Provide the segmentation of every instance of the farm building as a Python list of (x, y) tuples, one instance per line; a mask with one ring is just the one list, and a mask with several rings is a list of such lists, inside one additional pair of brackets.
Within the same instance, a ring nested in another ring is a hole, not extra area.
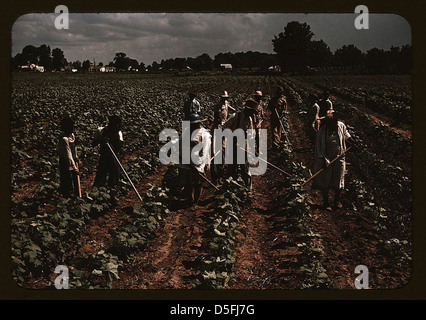
[(30, 71), (39, 72), (43, 72), (45, 71), (44, 66), (40, 66), (33, 64), (29, 64), (31, 65), (26, 65), (20, 66), (20, 70), (23, 71)]
[(71, 65), (67, 65), (66, 67), (65, 65), (63, 69), (65, 70), (60, 69), (62, 70), (60, 71), (72, 72), (74, 73), (78, 71), (78, 70)]
[(116, 68), (112, 66), (107, 66), (101, 65), (103, 66), (91, 64), (89, 68), (89, 72), (115, 72), (116, 70)]
[(232, 65), (230, 64), (220, 64), (220, 67), (228, 70), (232, 70)]
[(275, 72), (281, 72), (281, 67), (277, 65), (272, 65), (274, 66), (270, 66), (268, 69), (268, 71)]
[(89, 72), (101, 72), (101, 70), (103, 67), (104, 66), (95, 65), (92, 63), (91, 63), (89, 68)]
[(116, 71), (116, 67), (110, 66), (104, 66), (101, 70), (101, 72), (114, 72)]

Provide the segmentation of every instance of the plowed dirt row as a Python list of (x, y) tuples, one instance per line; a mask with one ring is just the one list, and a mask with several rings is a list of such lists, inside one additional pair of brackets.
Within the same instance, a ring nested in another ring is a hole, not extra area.
[[(236, 264), (233, 269), (235, 276), (230, 287), (232, 289), (291, 289), (300, 287), (303, 277), (299, 269), (297, 256), (301, 254), (292, 235), (284, 231), (282, 227), (286, 222), (286, 218), (278, 215), (273, 209), (276, 197), (283, 191), (278, 188), (278, 183), (287, 178), (284, 174), (269, 166), (265, 174), (253, 177), (253, 185), (249, 203), (243, 210), (240, 227), (243, 231), (244, 236), (239, 236), (235, 252)], [(269, 127), (269, 112), (265, 112), (266, 117), (263, 124), (265, 129)], [(289, 246), (278, 245), (283, 238), (288, 243), (293, 243)], [(268, 130), (268, 145), (272, 136)], [(268, 154), (269, 162), (274, 155)]]
[(203, 215), (209, 214), (212, 210), (212, 191), (206, 188), (200, 200), (200, 205), (189, 208), (185, 208), (174, 211), (165, 219), (163, 227), (156, 232), (155, 238), (151, 241), (146, 249), (137, 253), (128, 260), (124, 265), (120, 277), (122, 278), (114, 283), (114, 288), (143, 289), (191, 289), (191, 280), (198, 275), (198, 271), (197, 267), (203, 258), (202, 238), (203, 232)]
[[(250, 198), (251, 204), (244, 209), (242, 213), (241, 228), (244, 232), (245, 236), (239, 236), (235, 253), (235, 257), (237, 262), (233, 270), (235, 277), (230, 288), (235, 289), (288, 289), (299, 288), (303, 278), (297, 264), (297, 257), (300, 253), (291, 235), (283, 231), (282, 227), (286, 222), (286, 218), (277, 216), (275, 212), (271, 210), (274, 200), (279, 191), (274, 188), (271, 176), (278, 175), (269, 168), (270, 172), (262, 176), (254, 177), (252, 194)], [(283, 239), (294, 244), (292, 245), (283, 247), (277, 244), (279, 239)]]

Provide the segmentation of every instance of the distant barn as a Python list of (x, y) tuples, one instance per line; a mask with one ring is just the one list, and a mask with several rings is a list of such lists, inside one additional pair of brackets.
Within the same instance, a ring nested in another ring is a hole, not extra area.
[(276, 72), (281, 72), (281, 67), (278, 65), (272, 65), (274, 66), (270, 66), (268, 69), (269, 71)]
[(221, 67), (228, 70), (232, 70), (232, 65), (230, 64), (220, 64), (220, 68)]
[(28, 65), (24, 65), (20, 66), (20, 70), (23, 71), (43, 72), (45, 72), (44, 66), (39, 66), (34, 64), (30, 64)]

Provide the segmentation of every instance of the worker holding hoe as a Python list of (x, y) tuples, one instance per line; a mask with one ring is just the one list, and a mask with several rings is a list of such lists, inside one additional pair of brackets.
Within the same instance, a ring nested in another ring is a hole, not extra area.
[(81, 193), (79, 179), (79, 170), (78, 165), (79, 161), (76, 150), (76, 142), (74, 130), (74, 122), (70, 116), (66, 115), (61, 121), (62, 134), (59, 140), (58, 148), (59, 156), (60, 189), (60, 192), (64, 197), (81, 196)]
[(194, 91), (189, 91), (188, 94), (188, 100), (186, 100), (183, 107), (184, 115), (184, 120), (189, 120), (190, 115), (193, 114), (201, 114), (201, 107), (196, 95)]
[(257, 108), (256, 106), (257, 112), (257, 113), (255, 116), (256, 130), (260, 129), (261, 127), (261, 123), (263, 122), (264, 118), (264, 107), (263, 96), (262, 92), (258, 90), (254, 93), (253, 98), (257, 103)]
[[(327, 111), (329, 110), (333, 110), (333, 105), (330, 99), (330, 95), (328, 91), (329, 90), (324, 90), (322, 94), (322, 96), (317, 103), (317, 112), (315, 116), (314, 130), (317, 132), (324, 123), (326, 116)], [(316, 107), (315, 105), (314, 103), (314, 107)]]
[[(193, 204), (197, 205), (201, 195), (204, 181), (208, 181), (205, 175), (205, 171), (209, 163), (210, 152), (208, 152), (211, 146), (211, 136), (208, 130), (201, 125), (202, 122), (199, 114), (195, 113), (189, 116), (190, 127), (182, 130), (186, 130), (189, 129), (191, 137), (190, 142), (190, 164), (178, 164), (179, 172), (179, 185), (183, 187), (185, 197), (189, 204)], [(194, 148), (201, 143), (203, 144), (202, 148)]]
[(111, 188), (119, 183), (120, 165), (114, 156), (122, 152), (123, 136), (121, 129), (121, 119), (118, 115), (109, 116), (107, 127), (100, 127), (96, 130), (92, 145), (94, 147), (100, 144), (100, 157), (94, 184), (94, 186), (101, 186), (105, 184), (108, 176), (108, 184)]
[[(224, 91), (224, 94), (222, 94), (221, 99), (219, 103), (215, 105), (214, 110), (214, 118), (212, 127), (212, 131), (215, 129), (222, 129), (223, 125), (228, 119), (231, 113), (236, 110), (230, 105), (228, 100), (229, 98), (227, 91)], [(221, 153), (222, 157), (222, 164), (211, 164), (211, 172), (212, 182), (215, 184), (219, 183), (224, 174), (224, 152)], [(225, 139), (223, 139), (222, 147), (222, 151), (225, 146)], [(211, 145), (214, 146), (214, 141)]]
[[(248, 99), (244, 104), (244, 109), (236, 113), (229, 118), (223, 125), (223, 129), (230, 129), (234, 131), (238, 129), (243, 129), (247, 136), (247, 130), (251, 129), (255, 130), (258, 126), (259, 117), (257, 117), (258, 113), (258, 102), (252, 99)], [(232, 165), (230, 165), (230, 171), (229, 175), (237, 178), (239, 173), (251, 191), (252, 187), (252, 178), (249, 171), (249, 163), (241, 164), (237, 164), (237, 153), (239, 148), (245, 149), (245, 145), (243, 146), (237, 146), (237, 143), (233, 143), (233, 157), (234, 157)]]
[(268, 107), (271, 113), (271, 128), (273, 136), (272, 137), (272, 149), (278, 149), (281, 144), (281, 138), (283, 131), (283, 123), (286, 111), (287, 111), (287, 103), (286, 98), (284, 94), (284, 90), (282, 86), (278, 86), (274, 96), (269, 103)]
[[(313, 188), (318, 189), (322, 192), (324, 209), (331, 211), (329, 200), (329, 189), (335, 189), (334, 208), (340, 208), (343, 206), (340, 202), (341, 194), (344, 187), (344, 177), (346, 166), (344, 154), (346, 151), (346, 140), (351, 137), (344, 123), (338, 120), (334, 110), (330, 109), (327, 112), (322, 125), (316, 136), (315, 154), (316, 158), (315, 171), (323, 169), (325, 170), (317, 175), (313, 181)], [(340, 157), (330, 165), (331, 161), (340, 156)]]

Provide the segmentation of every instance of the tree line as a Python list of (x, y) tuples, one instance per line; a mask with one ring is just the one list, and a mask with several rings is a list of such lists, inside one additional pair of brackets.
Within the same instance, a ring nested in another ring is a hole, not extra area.
[[(323, 40), (312, 40), (314, 34), (307, 23), (292, 21), (285, 26), (284, 31), (273, 37), (272, 42), (274, 54), (249, 51), (233, 53), (218, 53), (212, 59), (206, 52), (196, 57), (180, 57), (161, 60), (158, 64), (155, 60), (151, 65), (146, 66), (145, 64), (127, 56), (125, 52), (118, 52), (106, 66), (115, 67), (117, 71), (137, 71), (141, 72), (179, 70), (209, 71), (220, 68), (222, 64), (230, 64), (233, 69), (260, 69), (265, 70), (269, 67), (279, 65), (283, 72), (307, 72), (318, 68), (325, 69), (332, 67), (343, 68), (350, 68), (362, 73), (387, 74), (407, 74), (411, 72), (411, 45), (405, 45), (401, 47), (392, 47), (388, 50), (373, 48), (364, 53), (353, 44), (344, 45), (333, 53)], [(46, 71), (60, 70), (66, 66), (71, 66), (78, 70), (87, 71), (91, 66), (91, 60), (68, 62), (60, 48), (51, 49), (48, 45), (44, 44), (39, 47), (28, 45), (23, 48), (21, 52), (12, 57), (12, 68), (16, 69), (23, 65), (34, 64), (43, 66)], [(99, 62), (97, 66), (103, 66), (103, 62)]]
[[(248, 51), (249, 52), (229, 53), (219, 53), (212, 59), (206, 52), (196, 57), (162, 59), (160, 63), (155, 61), (150, 65), (146, 66), (143, 62), (139, 62), (135, 59), (128, 57), (126, 53), (122, 52), (118, 52), (110, 62), (105, 66), (114, 67), (119, 71), (133, 71), (137, 70), (141, 72), (148, 71), (173, 70), (187, 70), (189, 69), (199, 71), (212, 70), (215, 68), (220, 68), (220, 64), (231, 64), (233, 68), (254, 68), (259, 67), (264, 68), (277, 63), (276, 55), (264, 53)], [(96, 63), (98, 66), (104, 66), (103, 62), (98, 63), (88, 60), (71, 62), (66, 59), (62, 50), (58, 48), (51, 50), (48, 45), (43, 44), (39, 48), (29, 44), (23, 48), (22, 52), (15, 55), (12, 59), (12, 67), (16, 70), (19, 66), (33, 64), (43, 66), (46, 71), (59, 71), (66, 66), (71, 66), (77, 70), (88, 71), (91, 66)]]
[(373, 48), (364, 53), (358, 48), (352, 44), (348, 45), (344, 45), (333, 53), (327, 44), (322, 40), (311, 40), (314, 35), (307, 23), (302, 23), (295, 21), (288, 23), (282, 32), (272, 38), (273, 49), (276, 53), (280, 64), (285, 71), (296, 72), (302, 72), (309, 68), (346, 67), (357, 68), (365, 73), (376, 73), (408, 74), (411, 70), (411, 45), (405, 45), (401, 47), (397, 47), (393, 46), (388, 50)]

